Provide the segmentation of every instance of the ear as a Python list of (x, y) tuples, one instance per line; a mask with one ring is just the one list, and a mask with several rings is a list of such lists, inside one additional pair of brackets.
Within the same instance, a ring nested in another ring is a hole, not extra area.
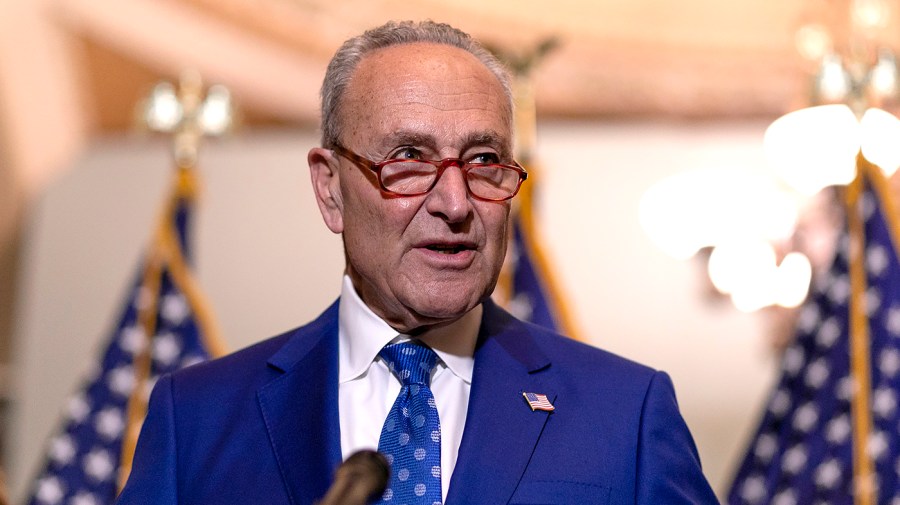
[(308, 154), (308, 162), (313, 189), (316, 197), (317, 203), (326, 226), (334, 233), (342, 233), (344, 228), (343, 217), (343, 201), (340, 186), (340, 178), (338, 161), (332, 150), (317, 147), (310, 150)]

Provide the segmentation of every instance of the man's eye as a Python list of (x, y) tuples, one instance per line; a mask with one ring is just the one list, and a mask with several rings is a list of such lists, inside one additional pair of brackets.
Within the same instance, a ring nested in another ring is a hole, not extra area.
[(392, 153), (389, 157), (389, 159), (408, 160), (414, 160), (423, 159), (421, 152), (417, 149), (409, 147), (405, 147), (397, 150)]
[(477, 154), (471, 158), (470, 157), (469, 163), (476, 164), (499, 164), (499, 157), (496, 153), (486, 152)]

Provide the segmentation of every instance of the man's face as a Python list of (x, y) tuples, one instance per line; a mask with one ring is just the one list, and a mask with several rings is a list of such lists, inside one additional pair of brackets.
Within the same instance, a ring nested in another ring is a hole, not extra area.
[[(506, 250), (510, 203), (481, 201), (468, 194), (462, 173), (457, 167), (448, 167), (429, 194), (412, 197), (399, 197), (381, 192), (374, 173), (324, 149), (312, 150), (309, 157), (320, 208), (331, 231), (343, 233), (348, 273), (362, 299), (380, 316), (397, 329), (405, 333), (456, 320), (489, 296), (495, 285)], [(506, 163), (511, 160), (511, 125), (505, 94), (497, 78), (470, 53), (451, 46), (419, 43), (388, 47), (369, 54), (359, 65), (344, 96), (341, 111), (343, 130), (341, 144), (373, 161), (418, 156), (427, 159), (460, 158), (468, 161), (486, 155)]]

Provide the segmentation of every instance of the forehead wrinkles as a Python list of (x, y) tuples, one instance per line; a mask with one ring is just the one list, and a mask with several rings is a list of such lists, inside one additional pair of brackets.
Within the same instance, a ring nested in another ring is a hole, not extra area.
[(413, 78), (401, 80), (394, 85), (396, 92), (385, 98), (384, 105), (389, 107), (407, 104), (418, 104), (428, 106), (441, 111), (477, 109), (486, 110), (493, 108), (499, 111), (502, 101), (495, 91), (480, 79), (475, 77), (455, 77), (448, 79)]
[(390, 120), (401, 107), (413, 113), (442, 112), (480, 112), (484, 114), (465, 118), (470, 121), (498, 121), (506, 127), (510, 121), (510, 116), (504, 95), (499, 86), (493, 87), (476, 77), (466, 77), (447, 79), (432, 79), (415, 77), (411, 78), (377, 79), (365, 84), (354, 93), (348, 94), (348, 103), (357, 102), (350, 106), (362, 117), (384, 120)]

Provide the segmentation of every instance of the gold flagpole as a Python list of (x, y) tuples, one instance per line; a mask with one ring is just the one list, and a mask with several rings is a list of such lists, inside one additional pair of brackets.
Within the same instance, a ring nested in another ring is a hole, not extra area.
[(865, 267), (865, 252), (866, 240), (863, 218), (860, 207), (860, 200), (871, 165), (860, 152), (857, 156), (857, 177), (847, 189), (846, 204), (848, 221), (851, 295), (850, 304), (850, 367), (853, 384), (853, 392), (851, 405), (853, 433), (853, 485), (854, 505), (876, 505), (877, 493), (873, 461), (868, 448), (872, 426), (871, 397), (871, 370), (870, 337), (866, 303), (867, 281)]

